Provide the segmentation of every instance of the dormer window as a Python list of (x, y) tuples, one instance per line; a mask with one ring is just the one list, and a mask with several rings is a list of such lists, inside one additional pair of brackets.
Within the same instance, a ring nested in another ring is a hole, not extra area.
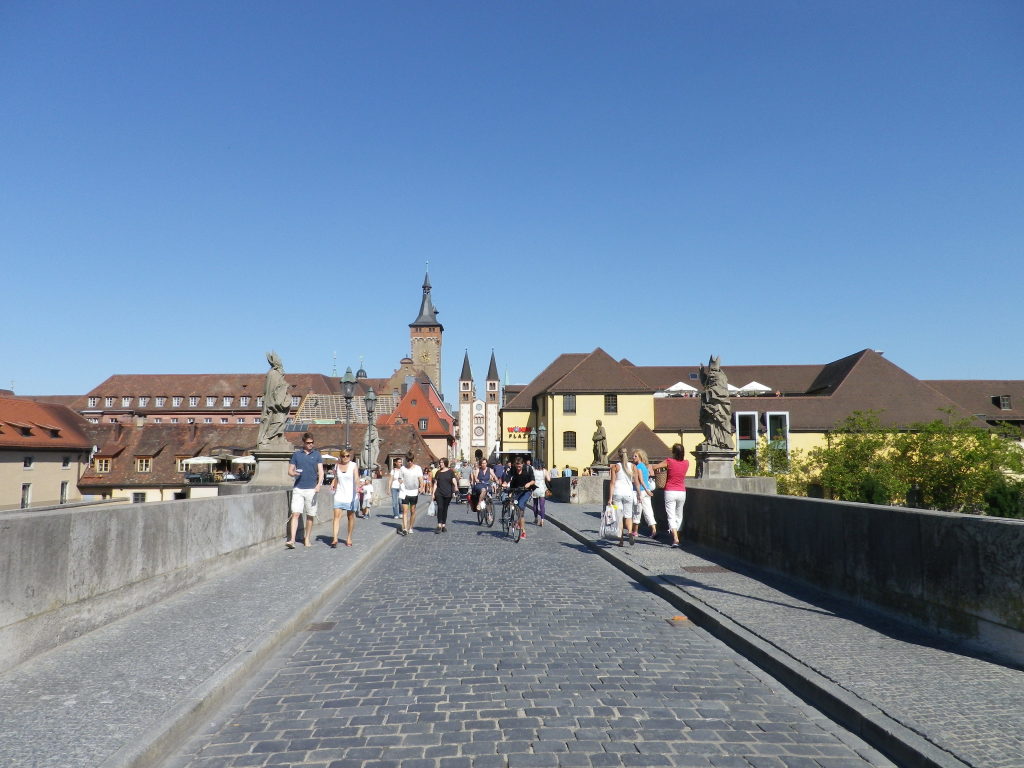
[(147, 407), (149, 403), (150, 398), (147, 396), (139, 396), (139, 407)]
[(206, 407), (214, 407), (216, 403), (216, 396), (206, 396)]
[(121, 398), (122, 407), (126, 408), (131, 406), (132, 398), (133, 397), (127, 396)]
[(222, 405), (225, 407), (231, 407), (233, 403), (233, 396), (224, 396), (222, 399)]
[(189, 407), (197, 407), (199, 402), (199, 396), (189, 396)]
[(104, 399), (105, 407), (109, 408), (114, 406), (114, 398), (112, 397), (105, 397)]
[(93, 408), (97, 407), (99, 401), (99, 397), (88, 397), (88, 407)]
[(998, 397), (998, 405), (1001, 410), (1012, 410), (1012, 400), (1010, 395), (1002, 395)]
[(419, 420), (418, 427), (420, 431), (426, 431), (428, 427), (428, 420), (424, 418)]

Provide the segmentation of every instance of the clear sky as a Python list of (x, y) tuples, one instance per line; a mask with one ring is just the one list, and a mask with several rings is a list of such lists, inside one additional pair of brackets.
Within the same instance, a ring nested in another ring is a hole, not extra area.
[(919, 378), (1024, 378), (1022, 302), (1024, 242), (1024, 3), (979, 0), (735, 1), (730, 0), (295, 2), (179, 0), (175, 2), (9, 0), (0, 4), (0, 244), (5, 326), (0, 338), (0, 386), (24, 394), (81, 394), (115, 373), (263, 372), (270, 348), (281, 354), (286, 371), (331, 373), (363, 362), (371, 376), (389, 376), (408, 349), (408, 324), (416, 318), (427, 264), (445, 333), (444, 388), (451, 399), (466, 348), (477, 379), (483, 379), (492, 347), (504, 377), (525, 384), (560, 353), (603, 349), (642, 365), (697, 364), (713, 353), (729, 364), (824, 363), (871, 347)]

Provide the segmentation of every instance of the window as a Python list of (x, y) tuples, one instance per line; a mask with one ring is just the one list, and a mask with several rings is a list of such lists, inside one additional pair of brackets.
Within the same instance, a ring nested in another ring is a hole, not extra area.
[(1012, 410), (1012, 400), (1010, 395), (1000, 395), (999, 398), (999, 408), (1002, 410)]
[(176, 472), (183, 473), (187, 471), (187, 466), (185, 463), (189, 457), (176, 457)]
[(173, 424), (177, 424), (179, 423), (179, 419), (177, 417), (173, 417), (170, 419), (170, 423)]
[(147, 407), (149, 403), (150, 398), (147, 396), (139, 396), (139, 407)]
[(127, 396), (121, 398), (121, 402), (122, 406), (126, 408), (131, 406), (132, 398), (133, 397)]
[(156, 417), (152, 419), (152, 423), (157, 424), (161, 424), (163, 421), (163, 419), (159, 417)]
[(789, 416), (788, 412), (771, 412), (767, 414), (767, 437), (772, 446), (781, 448), (788, 449), (789, 423)]
[(66, 469), (70, 468), (71, 464), (71, 456), (63, 456), (62, 459), (62, 463), (61, 465), (62, 469)]
[(160, 396), (155, 398), (155, 406), (159, 408), (165, 407), (166, 397)]
[(172, 399), (172, 403), (174, 407), (180, 407), (184, 399), (180, 396), (174, 396)]
[(95, 471), (98, 473), (106, 473), (110, 472), (111, 464), (111, 459), (107, 458), (98, 458), (94, 460)]
[(110, 417), (107, 422), (115, 424), (119, 423), (119, 422), (118, 418), (114, 417)]
[(470, 391), (471, 385), (470, 381), (460, 381), (460, 387), (462, 391), (466, 392)]
[(97, 418), (92, 417), (88, 419), (89, 423), (96, 424), (100, 423), (98, 418)]
[(152, 459), (147, 457), (136, 457), (136, 472), (150, 472)]
[(212, 417), (204, 417), (203, 422), (205, 424), (212, 424), (213, 422)]
[(256, 406), (258, 407), (262, 407), (263, 405), (263, 396), (259, 396), (257, 397)]
[(22, 509), (28, 508), (31, 502), (31, 483), (26, 483), (21, 485), (21, 500), (20, 505)]
[(114, 403), (114, 398), (112, 397), (105, 397), (104, 401), (105, 405), (105, 407), (113, 407)]
[(425, 418), (419, 419), (418, 423), (418, 427), (420, 431), (426, 431), (428, 427), (428, 420)]
[(214, 407), (216, 404), (216, 396), (206, 396), (206, 407)]
[(146, 499), (146, 494), (143, 492), (133, 492), (132, 495), (132, 503), (145, 503)]
[(563, 437), (562, 444), (563, 450), (575, 450), (577, 446), (576, 431), (567, 431), (563, 433)]
[(261, 422), (261, 417), (254, 417), (253, 419), (253, 423), (256, 424), (260, 424)]
[(734, 416), (734, 425), (739, 461), (752, 461), (756, 455), (757, 440), (758, 434), (757, 430), (758, 418), (757, 412), (736, 412)]
[(237, 423), (239, 424), (243, 424), (245, 423), (245, 419), (244, 417), (241, 417), (237, 418)]
[(23, 469), (32, 469), (34, 462), (34, 457), (30, 456), (25, 456), (23, 459)]
[(233, 396), (224, 396), (222, 399), (222, 405), (225, 407), (231, 407), (233, 404)]
[(230, 420), (226, 417), (221, 417), (220, 419), (220, 423), (223, 424), (228, 424)]
[(250, 401), (250, 397), (248, 396), (243, 396), (241, 397), (240, 398), (240, 405), (241, 407), (245, 407), (249, 406)]
[(617, 403), (617, 394), (606, 394), (604, 397), (604, 413), (609, 414), (615, 414), (618, 412)]
[(66, 504), (68, 500), (69, 481), (62, 481), (60, 485), (60, 491), (59, 504)]
[(88, 397), (88, 408), (95, 408), (98, 404), (99, 398), (97, 397)]
[(298, 407), (300, 402), (300, 397), (298, 396), (292, 396), (291, 403), (291, 407)]
[(188, 417), (186, 420), (186, 424), (195, 424), (195, 418), (193, 417)]
[(563, 413), (576, 413), (576, 398), (575, 394), (567, 394), (563, 396)]
[(189, 407), (194, 407), (198, 406), (199, 400), (199, 396), (189, 396)]

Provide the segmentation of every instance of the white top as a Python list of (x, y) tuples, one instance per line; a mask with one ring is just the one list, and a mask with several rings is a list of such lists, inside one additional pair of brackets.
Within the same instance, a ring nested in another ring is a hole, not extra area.
[(401, 482), (400, 475), (401, 469), (393, 466), (391, 473), (391, 488), (396, 489), (401, 487)]
[(343, 502), (348, 503), (354, 501), (356, 494), (356, 482), (358, 471), (355, 462), (350, 461), (346, 468), (339, 464), (336, 470), (336, 478), (337, 484), (334, 496), (335, 502)]
[(633, 477), (634, 467), (629, 461), (623, 464), (619, 464), (619, 468), (616, 474), (616, 479), (612, 495), (615, 496), (628, 497), (634, 493), (634, 486)]
[(412, 467), (404, 466), (399, 470), (401, 486), (407, 495), (412, 495), (413, 492), (418, 493), (423, 479), (423, 471), (421, 467), (417, 465), (413, 465)]

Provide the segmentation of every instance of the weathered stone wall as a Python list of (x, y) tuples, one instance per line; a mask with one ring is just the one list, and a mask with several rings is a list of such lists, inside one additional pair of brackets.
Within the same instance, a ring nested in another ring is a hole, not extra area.
[(213, 572), (282, 542), (287, 517), (288, 491), (276, 490), (227, 497), (0, 513), (0, 666), (2, 670), (183, 589)]
[(684, 519), (684, 537), (752, 564), (879, 607), (928, 626), (974, 639), (980, 645), (1024, 662), (1024, 521), (793, 497), (693, 488), (688, 490)]

